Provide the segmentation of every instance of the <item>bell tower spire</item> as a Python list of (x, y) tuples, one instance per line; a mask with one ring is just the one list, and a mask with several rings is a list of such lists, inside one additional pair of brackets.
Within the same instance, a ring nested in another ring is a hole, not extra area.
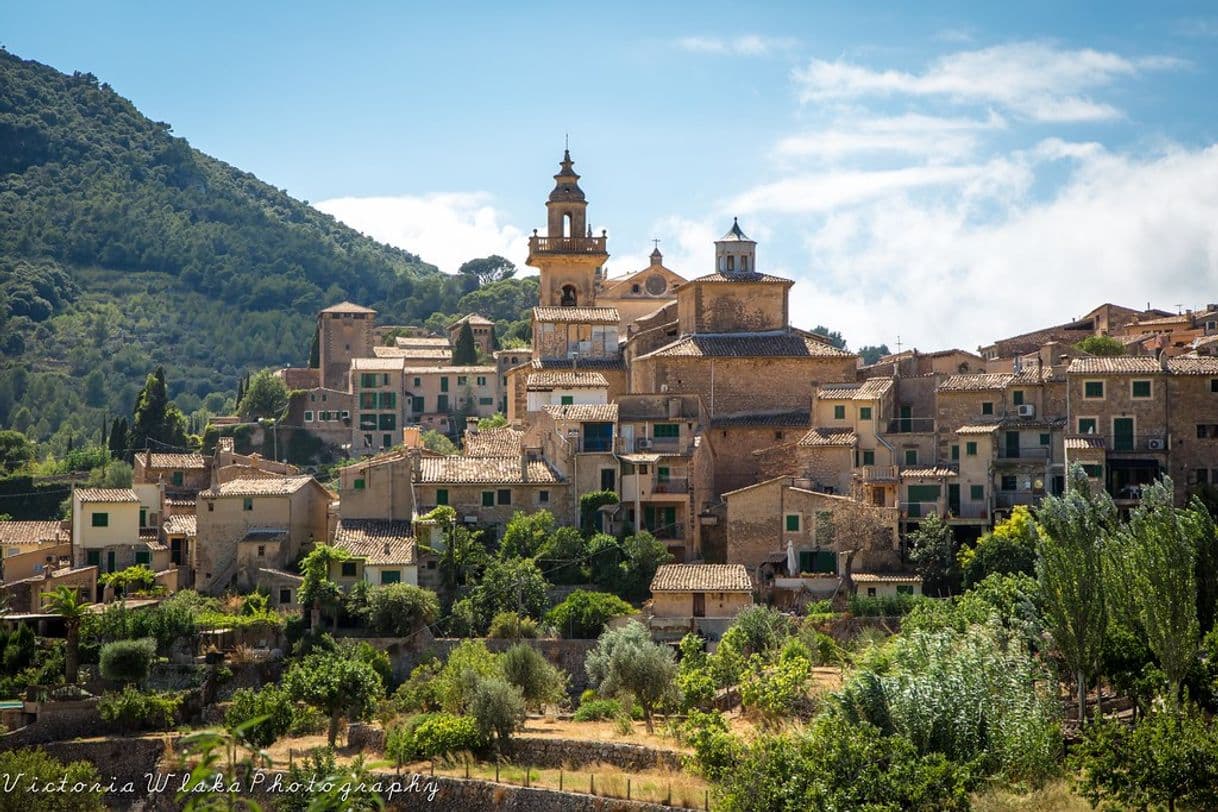
[(539, 304), (543, 306), (593, 306), (595, 302), (596, 273), (608, 258), (605, 231), (598, 237), (593, 236), (587, 220), (587, 198), (579, 185), (580, 175), (574, 171), (570, 151), (567, 147), (560, 162), (560, 171), (553, 176), (555, 184), (547, 200), (547, 231), (543, 237), (535, 230), (529, 241), (527, 264), (540, 270)]

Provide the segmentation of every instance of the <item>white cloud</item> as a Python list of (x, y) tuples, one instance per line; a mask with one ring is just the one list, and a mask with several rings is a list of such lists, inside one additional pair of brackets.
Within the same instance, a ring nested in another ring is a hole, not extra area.
[(976, 178), (985, 169), (980, 166), (917, 166), (890, 170), (868, 171), (835, 171), (802, 175), (754, 187), (737, 196), (727, 205), (731, 211), (741, 213), (771, 212), (786, 213), (825, 213), (846, 206), (916, 188), (963, 184)]
[(796, 70), (793, 75), (802, 102), (853, 99), (866, 96), (889, 95), (948, 98), (956, 101), (998, 105), (1034, 120), (1055, 122), (1107, 120), (1120, 117), (1120, 111), (1112, 105), (1090, 99), (1084, 93), (1111, 85), (1115, 80), (1149, 71), (1179, 67), (1180, 61), (1165, 57), (1131, 58), (1091, 49), (1065, 50), (1043, 42), (1022, 42), (948, 54), (937, 59), (920, 73), (891, 70), (877, 70), (841, 61), (812, 60), (806, 68)]
[(315, 207), (374, 239), (405, 249), (436, 265), (445, 272), (454, 273), (461, 264), (469, 259), (497, 254), (512, 260), (523, 271), (528, 271), (523, 265), (527, 252), (527, 235), (519, 228), (503, 222), (503, 214), (492, 205), (492, 197), (487, 192), (468, 193), (438, 193), (416, 196), (336, 198), (315, 203)]
[[(820, 321), (844, 332), (854, 345), (887, 342), (892, 348), (899, 333), (904, 344), (928, 350), (957, 345), (970, 350), (995, 339), (1070, 319), (1105, 301), (1134, 306), (1201, 305), (1218, 283), (1218, 144), (1202, 150), (1178, 149), (1144, 158), (1113, 154), (1093, 144), (1078, 150), (1058, 141), (1006, 160), (1008, 178), (991, 189), (976, 187), (977, 178), (962, 187), (963, 194), (887, 196), (832, 214), (805, 233), (812, 268), (793, 289), (793, 311), (799, 321)], [(1049, 198), (1036, 198), (1026, 182), (1028, 173), (1063, 154), (1071, 159), (1067, 178)]]
[(978, 143), (978, 132), (1006, 128), (1006, 120), (991, 110), (987, 118), (951, 118), (912, 113), (904, 115), (849, 119), (837, 122), (826, 128), (780, 139), (775, 149), (777, 155), (784, 158), (805, 157), (827, 161), (835, 161), (852, 156), (883, 153), (896, 153), (921, 156), (937, 160), (963, 158), (974, 152)]
[(687, 52), (720, 55), (753, 56), (762, 56), (773, 52), (790, 50), (798, 44), (797, 40), (790, 38), (768, 37), (752, 34), (730, 38), (703, 36), (689, 36), (676, 39), (675, 46)]

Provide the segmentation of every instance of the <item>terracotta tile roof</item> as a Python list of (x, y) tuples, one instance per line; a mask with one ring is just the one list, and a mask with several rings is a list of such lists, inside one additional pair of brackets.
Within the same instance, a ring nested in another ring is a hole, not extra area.
[(442, 366), (405, 366), (402, 370), (404, 374), (417, 376), (429, 374), (464, 375), (491, 375), (495, 373), (497, 368), (493, 366), (482, 366), (478, 365), (462, 366), (446, 365)]
[(388, 358), (372, 357), (370, 358), (353, 358), (351, 361), (351, 369), (355, 371), (399, 371), (404, 367), (403, 358)]
[(190, 508), (195, 507), (197, 503), (196, 498), (183, 496), (166, 496), (164, 503), (167, 507)]
[(566, 322), (596, 324), (617, 324), (621, 321), (618, 310), (613, 307), (571, 307), (539, 306), (533, 308), (533, 315), (535, 320), (541, 322)]
[(410, 523), (406, 521), (341, 519), (337, 525), (334, 536), (333, 545), (365, 560), (367, 565), (413, 565), (416, 560), (415, 542), (410, 533)]
[(427, 336), (398, 336), (394, 338), (394, 343), (396, 347), (406, 349), (447, 349), (451, 350), (451, 342), (447, 337)]
[(1010, 373), (973, 373), (947, 376), (937, 387), (938, 391), (987, 391), (1004, 389), (1015, 376)]
[(715, 428), (744, 427), (791, 427), (806, 428), (812, 420), (808, 411), (789, 411), (777, 413), (756, 413), (714, 416), (711, 420), (711, 426)]
[(449, 330), (456, 326), (467, 322), (472, 325), (485, 326), (493, 326), (494, 322), (479, 314), (475, 313), (471, 313), (451, 322), (447, 326)]
[(378, 311), (347, 301), (343, 301), (335, 305), (326, 308), (321, 311), (323, 313), (363, 313), (374, 314)]
[(882, 398), (893, 386), (892, 378), (873, 378), (862, 382), (852, 383), (824, 384), (818, 387), (817, 398), (824, 400), (876, 400)]
[(901, 479), (941, 478), (944, 477), (954, 477), (958, 476), (958, 471), (953, 468), (945, 466), (923, 466), (919, 467), (915, 467), (903, 468), (900, 472)]
[(802, 357), (853, 358), (854, 354), (834, 347), (824, 342), (808, 336), (784, 333), (758, 333), (695, 335), (686, 336), (640, 357)]
[(794, 281), (790, 279), (757, 272), (718, 273), (717, 272), (692, 279), (686, 284), (705, 283), (760, 283), (793, 285)]
[(563, 420), (579, 422), (591, 421), (604, 422), (618, 422), (618, 406), (615, 402), (607, 404), (586, 404), (548, 405), (543, 408), (556, 420)]
[(548, 484), (560, 481), (554, 472), (544, 460), (527, 461), (527, 479), (522, 476), (522, 466), (519, 458), (484, 457), (478, 458), (454, 455), (436, 458), (425, 458), (421, 460), (421, 482), (432, 484), (499, 484), (526, 483)]
[(1214, 376), (1218, 376), (1218, 358), (1210, 357), (1181, 357), (1168, 359), (1168, 368), (1171, 374), (1180, 375)]
[(451, 348), (435, 347), (419, 347), (409, 348), (382, 346), (373, 346), (373, 355), (378, 358), (410, 359), (415, 360), (444, 360), (451, 359), (452, 353)]
[(166, 517), (163, 523), (162, 528), (166, 535), (184, 535), (189, 537), (193, 537), (197, 535), (197, 519), (196, 515), (190, 515), (176, 514)]
[(529, 373), (527, 380), (527, 389), (538, 390), (558, 388), (608, 388), (608, 382), (604, 375), (598, 372), (564, 370), (557, 369), (533, 372)]
[(854, 447), (858, 439), (857, 435), (852, 428), (831, 428), (815, 427), (810, 430), (798, 441), (798, 445), (804, 447)]
[(122, 502), (127, 503), (132, 502), (139, 503), (139, 498), (133, 489), (76, 488), (74, 492), (74, 498), (81, 502)]
[(69, 540), (70, 536), (58, 521), (5, 521), (0, 523), (0, 546), (14, 546), (61, 542)]
[(506, 426), (492, 429), (465, 432), (462, 445), (463, 454), (468, 457), (510, 457), (519, 459), (524, 432)]
[(1064, 438), (1064, 447), (1068, 450), (1105, 449), (1105, 444), (1104, 437), (1097, 435), (1079, 435)]
[(658, 568), (650, 586), (651, 592), (683, 592), (687, 591), (710, 592), (751, 592), (753, 587), (745, 566), (741, 564), (665, 564)]
[[(624, 361), (620, 356), (611, 358), (587, 358), (581, 357), (576, 360), (575, 368), (579, 370), (614, 369), (624, 369), (625, 365)], [(559, 369), (572, 370), (572, 364), (571, 360), (547, 358), (533, 358), (529, 363), (533, 369), (543, 369), (548, 370)]]
[(955, 432), (960, 435), (980, 435), (991, 434), (999, 428), (999, 423), (987, 423), (967, 424), (960, 427)]
[(140, 454), (136, 455), (142, 460), (151, 459), (150, 466), (154, 468), (185, 469), (205, 469), (209, 462), (200, 454), (153, 453), (149, 455)]
[(1070, 375), (1137, 374), (1151, 374), (1161, 372), (1162, 368), (1158, 360), (1148, 356), (1115, 356), (1107, 357), (1076, 358), (1072, 360), (1066, 372)]
[(851, 576), (854, 581), (864, 583), (886, 583), (909, 584), (922, 584), (922, 577), (915, 574), (885, 573), (852, 572)]
[(200, 497), (257, 496), (286, 495), (294, 493), (316, 480), (309, 475), (286, 477), (246, 478), (234, 479), (214, 486), (200, 493)]

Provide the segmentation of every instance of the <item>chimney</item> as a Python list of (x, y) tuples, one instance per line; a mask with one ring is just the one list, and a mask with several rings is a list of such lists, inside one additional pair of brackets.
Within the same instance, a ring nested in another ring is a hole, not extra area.
[(520, 453), (520, 473), (522, 482), (528, 482), (528, 452), (522, 445)]
[(476, 416), (466, 416), (466, 431), (476, 433), (478, 430), (478, 426), (479, 418)]
[(411, 480), (417, 482), (421, 480), (421, 463), (422, 455), (421, 450), (417, 447), (410, 447), (407, 450), (411, 473)]

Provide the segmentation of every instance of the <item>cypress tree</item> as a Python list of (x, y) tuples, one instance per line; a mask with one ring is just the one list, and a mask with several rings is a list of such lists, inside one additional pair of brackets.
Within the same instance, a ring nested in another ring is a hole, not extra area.
[(478, 354), (471, 326), (467, 320), (462, 326), (457, 341), (454, 346), (452, 358), (454, 366), (461, 366), (476, 365)]
[(108, 446), (110, 455), (113, 459), (121, 459), (125, 457), (128, 449), (128, 426), (126, 418), (116, 417), (111, 426), (108, 442)]
[(309, 367), (316, 369), (320, 367), (320, 359), (319, 330), (315, 330), (311, 345), (308, 364)]

